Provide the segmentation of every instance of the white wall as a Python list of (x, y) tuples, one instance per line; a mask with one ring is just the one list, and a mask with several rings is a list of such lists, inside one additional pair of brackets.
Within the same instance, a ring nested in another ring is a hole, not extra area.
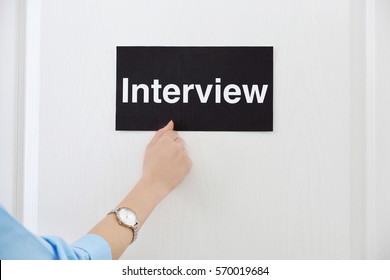
[(10, 213), (15, 213), (14, 204), (14, 194), (16, 158), (17, 130), (18, 95), (19, 59), (19, 1), (9, 0), (1, 0), (0, 3), (0, 202)]
[(390, 259), (390, 153), (390, 68), (390, 1), (383, 0), (373, 1), (371, 7), (371, 11), (373, 15), (372, 20), (368, 26), (370, 35), (372, 40), (369, 46), (369, 58), (368, 63), (369, 71), (369, 82), (368, 93), (371, 94), (370, 99), (370, 107), (369, 126), (370, 130), (369, 147), (371, 154), (368, 162), (369, 174), (369, 185), (367, 190), (368, 206), (368, 215), (370, 222), (368, 226), (368, 253), (370, 258)]

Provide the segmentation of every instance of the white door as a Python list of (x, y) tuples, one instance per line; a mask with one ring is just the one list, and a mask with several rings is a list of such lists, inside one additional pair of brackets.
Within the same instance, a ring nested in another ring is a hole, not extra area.
[[(138, 240), (123, 254), (125, 259), (321, 259), (388, 258), (390, 254), (389, 238), (376, 238), (390, 232), (388, 225), (380, 226), (390, 215), (372, 206), (379, 200), (371, 186), (385, 186), (386, 177), (381, 177), (373, 184), (377, 165), (385, 161), (375, 156), (384, 153), (376, 143), (373, 111), (372, 85), (377, 76), (372, 76), (377, 58), (369, 56), (376, 53), (375, 39), (366, 37), (375, 31), (376, 24), (389, 24), (389, 1), (308, 0), (216, 1), (207, 0), (185, 1), (177, 0), (151, 1), (41, 0), (27, 5), (27, 32), (26, 83), (31, 86), (25, 91), (36, 96), (25, 108), (32, 116), (24, 121), (29, 134), (26, 160), (33, 160), (24, 167), (33, 180), (25, 179), (23, 211), (26, 224), (40, 234), (60, 235), (70, 242), (84, 234), (111, 209), (115, 206), (140, 177), (144, 150), (153, 132), (115, 132), (116, 46), (274, 46), (274, 132), (181, 132), (193, 162), (193, 169), (182, 185), (161, 203), (141, 230)], [(375, 14), (381, 10), (383, 22), (377, 23)], [(384, 199), (381, 210), (389, 209)], [(383, 78), (384, 88), (389, 86)], [(34, 57), (40, 59), (32, 63)]]

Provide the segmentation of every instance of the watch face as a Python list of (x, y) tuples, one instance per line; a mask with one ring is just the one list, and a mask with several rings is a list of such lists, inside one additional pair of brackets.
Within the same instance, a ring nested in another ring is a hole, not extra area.
[(131, 209), (127, 208), (121, 208), (117, 210), (119, 220), (123, 223), (130, 226), (134, 226), (137, 222), (137, 218), (135, 214)]

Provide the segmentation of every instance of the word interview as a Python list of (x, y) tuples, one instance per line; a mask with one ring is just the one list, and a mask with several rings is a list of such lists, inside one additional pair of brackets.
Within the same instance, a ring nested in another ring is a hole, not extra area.
[[(211, 100), (210, 96), (213, 92), (215, 103), (221, 103), (222, 98), (227, 104), (237, 104), (242, 98), (248, 103), (263, 103), (267, 93), (268, 85), (264, 84), (260, 87), (256, 84), (250, 86), (246, 84), (241, 85), (231, 84), (221, 87), (221, 78), (215, 78), (215, 84), (207, 84), (204, 88), (199, 84), (183, 84), (181, 88), (175, 84), (168, 84), (164, 86), (160, 83), (159, 79), (153, 79), (153, 83), (149, 86), (146, 84), (133, 84), (129, 87), (129, 78), (123, 78), (122, 83), (122, 103), (129, 103), (129, 88), (131, 89), (131, 94), (130, 103), (136, 103), (140, 102), (147, 103), (152, 99), (154, 103), (160, 103), (164, 102), (169, 104), (173, 104), (182, 100), (182, 103), (189, 103), (189, 94), (197, 94), (200, 103), (207, 103)], [(152, 90), (152, 98), (150, 98), (151, 92)], [(142, 98), (138, 96), (142, 94)]]

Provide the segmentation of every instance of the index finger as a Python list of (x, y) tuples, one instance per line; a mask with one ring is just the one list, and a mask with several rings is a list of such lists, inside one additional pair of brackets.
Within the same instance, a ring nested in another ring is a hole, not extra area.
[(150, 143), (152, 144), (156, 142), (166, 131), (173, 130), (174, 126), (174, 122), (171, 120), (166, 126), (158, 130), (154, 136)]

